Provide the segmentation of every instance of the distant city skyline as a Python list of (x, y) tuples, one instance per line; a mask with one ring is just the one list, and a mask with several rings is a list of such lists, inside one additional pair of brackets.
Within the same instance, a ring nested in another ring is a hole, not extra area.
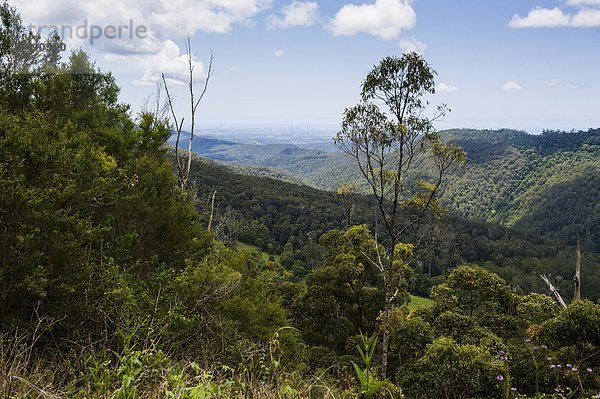
[[(58, 3), (47, 0), (12, 0), (26, 24), (81, 28), (65, 39), (68, 49), (84, 48), (103, 70), (112, 72), (122, 89), (121, 100), (132, 105), (132, 112), (139, 112), (147, 98), (153, 94), (161, 73), (165, 73), (176, 98), (177, 110), (182, 115), (187, 113), (185, 85), (176, 85), (186, 78), (184, 38), (190, 37), (194, 53), (199, 92), (211, 49), (215, 55), (214, 74), (206, 97), (199, 109), (198, 116), (201, 126), (235, 125), (326, 126), (335, 129), (340, 123), (344, 109), (357, 103), (361, 80), (381, 58), (409, 51), (420, 52), (437, 72), (437, 93), (429, 99), (432, 105), (447, 103), (452, 112), (436, 126), (441, 129), (457, 127), (474, 128), (513, 128), (538, 133), (543, 129), (584, 129), (600, 126), (600, 103), (597, 99), (600, 86), (600, 1), (596, 0), (448, 0), (437, 2), (421, 0), (348, 0), (339, 1), (259, 0), (70, 0)], [(133, 28), (144, 34), (132, 35)]]

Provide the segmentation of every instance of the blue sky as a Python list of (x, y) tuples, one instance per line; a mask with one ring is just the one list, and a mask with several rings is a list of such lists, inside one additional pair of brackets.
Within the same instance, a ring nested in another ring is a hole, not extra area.
[(185, 73), (184, 40), (189, 34), (196, 57), (199, 92), (210, 49), (214, 52), (214, 74), (206, 97), (199, 110), (198, 119), (205, 125), (241, 124), (322, 125), (333, 127), (339, 124), (344, 108), (356, 104), (362, 80), (375, 63), (386, 55), (400, 55), (409, 48), (419, 51), (437, 72), (438, 91), (430, 100), (432, 104), (446, 103), (453, 110), (437, 127), (517, 128), (536, 133), (544, 128), (581, 129), (600, 126), (600, 104), (598, 100), (600, 60), (600, 0), (440, 0), (327, 0), (300, 1), (284, 0), (95, 0), (86, 2), (67, 0), (59, 5), (49, 0), (14, 0), (13, 4), (20, 10), (26, 23), (80, 26), (85, 20), (102, 28), (131, 21), (148, 29), (149, 37), (117, 40), (101, 37), (91, 46), (88, 38), (67, 38), (69, 47), (82, 47), (90, 52), (100, 67), (113, 72), (122, 88), (122, 99), (137, 111), (154, 90), (153, 84), (163, 71), (168, 75), (180, 115), (186, 114), (187, 99), (184, 86), (177, 84)]

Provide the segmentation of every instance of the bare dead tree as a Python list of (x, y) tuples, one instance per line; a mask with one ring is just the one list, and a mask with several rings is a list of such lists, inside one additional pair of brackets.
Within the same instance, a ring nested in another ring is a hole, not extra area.
[(186, 190), (190, 188), (190, 176), (193, 153), (193, 142), (195, 130), (196, 118), (196, 112), (207, 91), (212, 72), (214, 56), (211, 50), (211, 52), (207, 75), (204, 84), (202, 92), (198, 98), (195, 97), (194, 88), (194, 63), (195, 57), (192, 53), (190, 38), (188, 37), (186, 43), (186, 49), (188, 68), (188, 89), (190, 105), (190, 129), (187, 155), (187, 159), (180, 154), (179, 147), (183, 125), (185, 118), (178, 119), (174, 106), (173, 98), (169, 90), (166, 78), (163, 72), (161, 75), (167, 98), (168, 106), (170, 110), (177, 136), (175, 146), (175, 156), (180, 188)]
[(227, 206), (220, 214), (216, 214), (214, 220), (214, 235), (217, 241), (225, 243), (235, 243), (237, 240), (237, 228), (239, 216), (231, 207)]
[(576, 301), (581, 299), (581, 255), (580, 240), (579, 233), (577, 233), (577, 237), (576, 258), (576, 272), (574, 277), (575, 289), (574, 296), (574, 300)]
[(207, 230), (210, 231), (212, 230), (213, 220), (215, 208), (215, 202), (217, 191), (218, 190), (214, 190), (212, 195), (211, 204), (211, 210), (208, 223), (208, 227)]
[(566, 310), (567, 306), (559, 292), (557, 288), (554, 286), (546, 275), (541, 275), (541, 277), (548, 286), (550, 290), (551, 295), (554, 296), (554, 297), (562, 308)]
[(168, 102), (163, 100), (162, 96), (163, 84), (157, 82), (155, 91), (151, 96), (145, 97), (143, 102), (142, 109), (142, 113), (150, 114), (154, 116), (154, 123), (157, 124), (166, 119), (169, 113)]

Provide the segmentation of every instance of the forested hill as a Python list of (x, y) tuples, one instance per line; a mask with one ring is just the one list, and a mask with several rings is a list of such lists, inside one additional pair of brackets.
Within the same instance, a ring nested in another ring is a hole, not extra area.
[[(265, 177), (242, 175), (232, 168), (201, 157), (195, 157), (192, 170), (204, 222), (208, 222), (212, 196), (216, 191), (213, 227), (219, 239), (234, 243), (238, 241), (254, 246), (278, 259), (290, 271), (299, 279), (324, 260), (318, 243), (320, 235), (332, 229), (344, 227), (344, 214), (341, 199), (334, 193)], [(426, 249), (419, 262), (418, 273), (411, 283), (411, 292), (425, 296), (441, 275), (463, 263), (479, 263), (497, 272), (508, 280), (519, 290), (544, 292), (548, 289), (539, 277), (543, 272), (558, 277), (558, 284), (568, 298), (571, 294), (574, 253), (574, 248), (552, 239), (491, 223), (469, 220), (448, 214), (433, 222), (435, 234), (428, 243), (423, 244)], [(600, 299), (600, 258), (589, 251), (584, 259), (586, 296)], [(357, 195), (354, 201), (355, 209), (353, 223), (364, 223), (374, 227), (376, 218), (374, 204), (369, 196)], [(414, 237), (405, 237), (409, 242)]]
[[(240, 173), (269, 176), (284, 180), (300, 182), (318, 188), (333, 191), (343, 183), (358, 178), (353, 162), (342, 153), (315, 149), (302, 148), (293, 144), (256, 144), (240, 143), (208, 137), (199, 136), (194, 138), (193, 145), (194, 152), (207, 158), (235, 166)], [(182, 136), (181, 145), (186, 148), (188, 144), (187, 133)], [(327, 148), (329, 151), (333, 146), (333, 140)], [(174, 144), (175, 140), (172, 138), (169, 143)]]
[(577, 232), (581, 234), (585, 249), (600, 251), (600, 129), (583, 132), (569, 133), (548, 131), (536, 136), (510, 130), (490, 131), (456, 130), (443, 132), (445, 138), (463, 147), (470, 161), (450, 178), (444, 197), (446, 203), (464, 217), (494, 222), (558, 239), (564, 243), (574, 244)]
[[(468, 157), (467, 164), (450, 177), (442, 198), (450, 210), (465, 218), (496, 223), (555, 238), (566, 244), (573, 245), (578, 231), (587, 250), (600, 251), (600, 129), (572, 133), (548, 131), (538, 136), (512, 130), (478, 130), (460, 129), (440, 132), (443, 138), (464, 148)], [(195, 140), (194, 150), (207, 157), (235, 165), (238, 171), (249, 174), (270, 176), (293, 182), (301, 182), (321, 189), (334, 190), (343, 183), (361, 180), (353, 162), (342, 153), (311, 150), (289, 145), (252, 145), (201, 138)]]

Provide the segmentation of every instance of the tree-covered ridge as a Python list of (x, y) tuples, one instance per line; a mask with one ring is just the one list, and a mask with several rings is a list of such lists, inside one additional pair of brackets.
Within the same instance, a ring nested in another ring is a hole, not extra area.
[[(197, 157), (194, 162), (192, 176), (198, 188), (199, 207), (204, 225), (208, 223), (212, 194), (216, 191), (214, 219), (216, 232), (231, 242), (238, 240), (274, 255), (280, 255), (283, 265), (298, 277), (302, 277), (311, 269), (323, 263), (323, 255), (317, 244), (322, 234), (345, 225), (343, 199), (331, 192), (284, 182), (273, 178), (243, 175), (215, 162)], [(571, 298), (574, 255), (574, 248), (554, 239), (496, 224), (465, 219), (449, 213), (433, 221), (436, 233), (431, 245), (423, 255), (418, 267), (419, 273), (411, 283), (411, 292), (427, 296), (429, 288), (445, 274), (462, 263), (477, 263), (497, 271), (521, 292), (547, 292), (547, 288), (538, 275), (547, 274), (559, 278), (559, 285), (567, 298)], [(596, 254), (589, 251), (584, 254), (583, 286), (588, 298), (595, 299), (600, 297), (600, 275), (597, 270), (600, 260)], [(376, 227), (376, 215), (373, 210), (374, 202), (368, 196), (358, 195), (354, 199), (354, 222)]]
[[(467, 163), (456, 171), (445, 184), (441, 198), (450, 210), (466, 218), (503, 224), (555, 238), (567, 244), (574, 245), (577, 231), (581, 233), (584, 247), (590, 251), (599, 251), (599, 197), (597, 179), (600, 174), (600, 130), (573, 132), (546, 131), (539, 136), (512, 130), (480, 130), (459, 129), (440, 132), (444, 140), (461, 146), (467, 154)], [(367, 192), (368, 187), (360, 181), (360, 174), (345, 154), (302, 149), (291, 145), (252, 145), (207, 141), (208, 145), (199, 139), (198, 152), (212, 159), (224, 161), (243, 173), (263, 175), (290, 180), (299, 180), (311, 186), (333, 191), (345, 183), (358, 182), (358, 190)], [(261, 169), (254, 169), (251, 165), (260, 165)]]
[[(348, 157), (343, 154), (336, 152), (302, 148), (293, 144), (244, 144), (199, 136), (194, 142), (193, 148), (196, 153), (205, 157), (228, 164), (245, 174), (256, 175), (264, 175), (279, 178), (284, 176), (283, 180), (288, 181), (292, 179), (317, 188), (333, 191), (342, 184), (358, 177), (358, 173)], [(188, 142), (186, 136), (182, 141), (184, 145)], [(330, 145), (333, 146), (333, 138)]]
[(590, 129), (587, 131), (573, 131), (569, 132), (546, 130), (538, 135), (531, 134), (521, 131), (505, 129), (497, 130), (453, 129), (441, 132), (448, 141), (464, 144), (465, 151), (476, 153), (480, 153), (484, 151), (479, 147), (487, 145), (494, 145), (494, 147), (487, 147), (488, 150), (501, 150), (509, 146), (524, 149), (533, 149), (543, 155), (548, 155), (555, 152), (574, 151), (578, 151), (581, 149), (598, 149), (600, 129)]
[(598, 251), (600, 214), (600, 195), (598, 181), (600, 174), (600, 130), (570, 133), (560, 132), (545, 132), (539, 136), (513, 131), (475, 131), (462, 130), (443, 132), (446, 139), (463, 146), (470, 161), (450, 179), (444, 198), (447, 204), (465, 217), (495, 222), (559, 239), (563, 242), (574, 245), (577, 231), (581, 234), (585, 248), (591, 251)]

